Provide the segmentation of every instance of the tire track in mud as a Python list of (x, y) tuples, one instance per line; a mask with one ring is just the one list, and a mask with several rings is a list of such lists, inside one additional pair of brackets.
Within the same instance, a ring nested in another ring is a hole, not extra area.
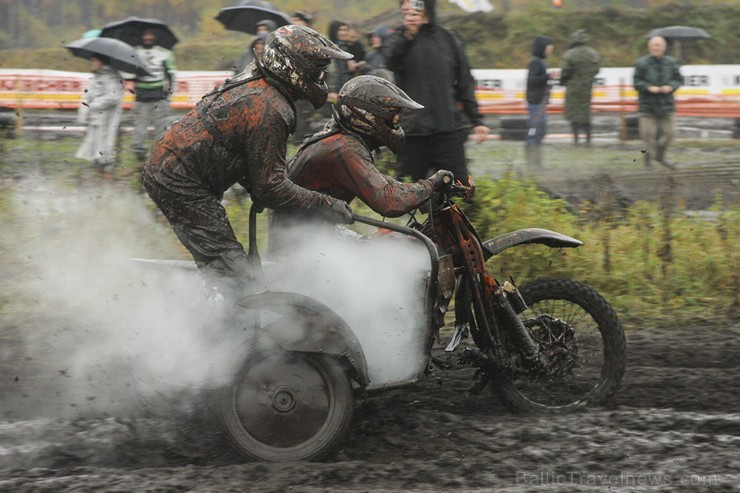
[[(488, 392), (471, 396), (467, 391), (473, 373), (466, 369), (444, 372), (407, 389), (384, 392), (364, 397), (359, 403), (348, 438), (338, 452), (323, 462), (281, 464), (241, 463), (203, 423), (155, 418), (80, 418), (75, 421), (47, 419), (5, 421), (0, 426), (2, 476), (0, 491), (97, 491), (114, 489), (213, 491), (238, 491), (246, 485), (266, 491), (405, 491), (486, 490), (494, 487), (509, 491), (590, 491), (601, 481), (616, 491), (630, 491), (637, 481), (661, 481), (659, 485), (641, 484), (638, 491), (699, 491), (708, 486), (714, 491), (732, 491), (740, 479), (736, 452), (740, 443), (740, 418), (736, 376), (738, 348), (736, 327), (628, 331), (630, 362), (624, 387), (609, 406), (581, 413), (553, 417), (513, 415)], [(691, 358), (689, 368), (680, 365), (690, 349), (706, 339), (701, 351), (708, 368)], [(702, 402), (700, 390), (720, 392), (716, 399)]]

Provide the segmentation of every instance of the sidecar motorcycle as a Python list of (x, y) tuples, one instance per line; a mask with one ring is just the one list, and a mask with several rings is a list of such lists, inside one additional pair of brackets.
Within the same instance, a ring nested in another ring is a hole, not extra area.
[[(303, 294), (267, 291), (251, 294), (236, 302), (234, 322), (244, 334), (244, 361), (229, 379), (231, 383), (214, 391), (212, 402), (228, 439), (241, 454), (250, 459), (270, 461), (317, 460), (327, 455), (341, 443), (351, 423), (355, 395), (415, 384), (437, 368), (461, 364), (475, 369), (471, 391), (477, 393), (492, 389), (512, 411), (556, 414), (583, 409), (605, 402), (619, 387), (625, 370), (626, 346), (623, 329), (615, 312), (602, 296), (582, 283), (571, 279), (538, 279), (516, 287), (513, 278), (500, 282), (489, 275), (485, 263), (507, 248), (534, 243), (553, 248), (573, 248), (582, 245), (579, 240), (556, 232), (534, 228), (516, 231), (482, 242), (471, 224), (450, 197), (467, 193), (454, 185), (429, 208), (424, 220), (416, 220), (416, 213), (405, 227), (357, 215), (354, 221), (390, 231), (424, 245), (430, 259), (419, 299), (423, 304), (424, 332), (418, 347), (423, 356), (402, 380), (389, 381), (373, 377), (376, 358), (369, 358), (349, 324), (327, 305)], [(441, 342), (440, 330), (454, 312), (455, 325), (443, 348), (447, 358), (433, 357), (432, 349)], [(255, 215), (250, 212), (250, 254), (256, 258)]]

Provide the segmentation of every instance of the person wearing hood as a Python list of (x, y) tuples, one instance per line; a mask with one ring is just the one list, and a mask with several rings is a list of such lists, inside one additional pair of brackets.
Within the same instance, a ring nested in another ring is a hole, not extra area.
[(255, 35), (265, 34), (265, 36), (275, 30), (278, 26), (274, 21), (267, 19), (259, 21), (255, 24)]
[(108, 65), (109, 59), (101, 54), (90, 58), (93, 75), (91, 82), (87, 88), (78, 111), (78, 122), (87, 124), (85, 136), (82, 143), (76, 152), (75, 157), (91, 161), (96, 172), (104, 176), (108, 175), (116, 165), (116, 141), (122, 112), (121, 103), (123, 96), (123, 82), (118, 72)]
[(239, 58), (232, 67), (233, 74), (235, 75), (240, 73), (255, 59), (255, 52), (259, 55), (260, 51), (264, 51), (264, 42), (268, 34), (277, 29), (277, 25), (274, 21), (267, 19), (256, 22), (255, 27), (255, 36), (246, 49), (241, 54)]
[(593, 82), (600, 69), (601, 58), (597, 51), (589, 46), (589, 35), (585, 30), (579, 29), (571, 34), (569, 40), (569, 49), (565, 52), (561, 61), (561, 67), (560, 84), (566, 87), (564, 110), (565, 119), (571, 123), (573, 133), (574, 143), (578, 145), (580, 132), (584, 132), (587, 145), (591, 140), (591, 103)]
[(471, 72), (462, 42), (456, 34), (436, 22), (436, 2), (432, 0), (401, 0), (400, 5), (403, 24), (388, 36), (384, 49), (386, 65), (394, 74), (395, 83), (410, 97), (422, 105), (422, 109), (410, 110), (402, 115), (406, 132), (406, 144), (398, 153), (399, 176), (410, 176), (412, 180), (419, 180), (442, 168), (451, 170), (457, 179), (464, 183), (469, 181), (465, 152), (465, 145), (471, 128), (479, 143), (486, 140), (489, 129), (484, 124), (475, 96), (476, 84)]
[(525, 149), (528, 165), (538, 167), (542, 165), (542, 145), (546, 132), (547, 112), (546, 107), (548, 102), (550, 90), (550, 77), (548, 73), (548, 66), (546, 59), (552, 52), (554, 47), (550, 38), (546, 36), (537, 36), (533, 42), (532, 56), (529, 61), (528, 68), (526, 91), (526, 98), (529, 116), (528, 121), (528, 131), (526, 139)]
[(380, 77), (392, 82), (394, 81), (392, 72), (388, 70), (385, 64), (385, 59), (383, 53), (383, 45), (388, 36), (393, 31), (387, 26), (383, 25), (378, 27), (372, 31), (368, 37), (371, 50), (365, 57), (370, 74)]
[(295, 11), (291, 19), (291, 22), (296, 25), (301, 25), (307, 27), (312, 27), (313, 23), (313, 15), (307, 11)]
[[(349, 66), (347, 60), (335, 60), (331, 65), (327, 82), (329, 89), (328, 101), (333, 104), (336, 100), (337, 94), (341, 88), (351, 77)], [(347, 52), (347, 40), (350, 27), (348, 23), (340, 20), (332, 20), (329, 25), (328, 30), (328, 39)]]
[(240, 73), (256, 58), (260, 59), (264, 51), (266, 38), (268, 34), (261, 32), (254, 37), (247, 50), (243, 52), (232, 68), (234, 76)]

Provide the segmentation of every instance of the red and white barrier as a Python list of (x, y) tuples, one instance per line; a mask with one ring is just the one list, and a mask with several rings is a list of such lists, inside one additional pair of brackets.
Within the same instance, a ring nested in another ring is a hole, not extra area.
[[(0, 106), (23, 108), (76, 109), (92, 74), (86, 73), (36, 69), (0, 69)], [(740, 117), (740, 65), (688, 65), (681, 68), (685, 83), (676, 94), (678, 115), (716, 117)], [(524, 98), (527, 70), (496, 69), (492, 70), (474, 70), (473, 74), (478, 84), (476, 95), (483, 113), (496, 114), (527, 113)], [(632, 86), (632, 67), (610, 68), (602, 68), (597, 76), (593, 91), (592, 110), (599, 112), (636, 112), (637, 95)], [(171, 101), (172, 108), (190, 109), (207, 93), (232, 75), (228, 71), (178, 71), (175, 91)], [(555, 86), (552, 92), (548, 111), (555, 113), (561, 112), (565, 93), (565, 87)], [(127, 81), (127, 91), (123, 104), (127, 109), (133, 105), (133, 94), (131, 82)], [(553, 69), (552, 74), (556, 79), (559, 75), (559, 69)]]

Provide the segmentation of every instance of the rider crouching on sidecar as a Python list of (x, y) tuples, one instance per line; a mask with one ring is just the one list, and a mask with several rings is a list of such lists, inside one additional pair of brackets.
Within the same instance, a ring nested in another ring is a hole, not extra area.
[[(399, 88), (386, 80), (376, 76), (366, 75), (353, 78), (340, 89), (337, 102), (333, 109), (333, 116), (324, 129), (306, 140), (288, 164), (289, 178), (298, 186), (325, 194), (348, 203), (357, 197), (382, 217), (399, 217), (427, 202), (434, 192), (453, 177), (451, 172), (442, 170), (427, 179), (422, 179), (414, 183), (403, 183), (381, 173), (375, 166), (373, 152), (384, 145), (395, 153), (403, 146), (404, 133), (399, 123), (401, 111), (423, 108)], [(312, 222), (326, 224), (326, 218), (311, 210), (274, 211), (271, 219), (270, 246), (272, 252), (278, 252), (283, 244), (290, 241), (289, 228)]]

